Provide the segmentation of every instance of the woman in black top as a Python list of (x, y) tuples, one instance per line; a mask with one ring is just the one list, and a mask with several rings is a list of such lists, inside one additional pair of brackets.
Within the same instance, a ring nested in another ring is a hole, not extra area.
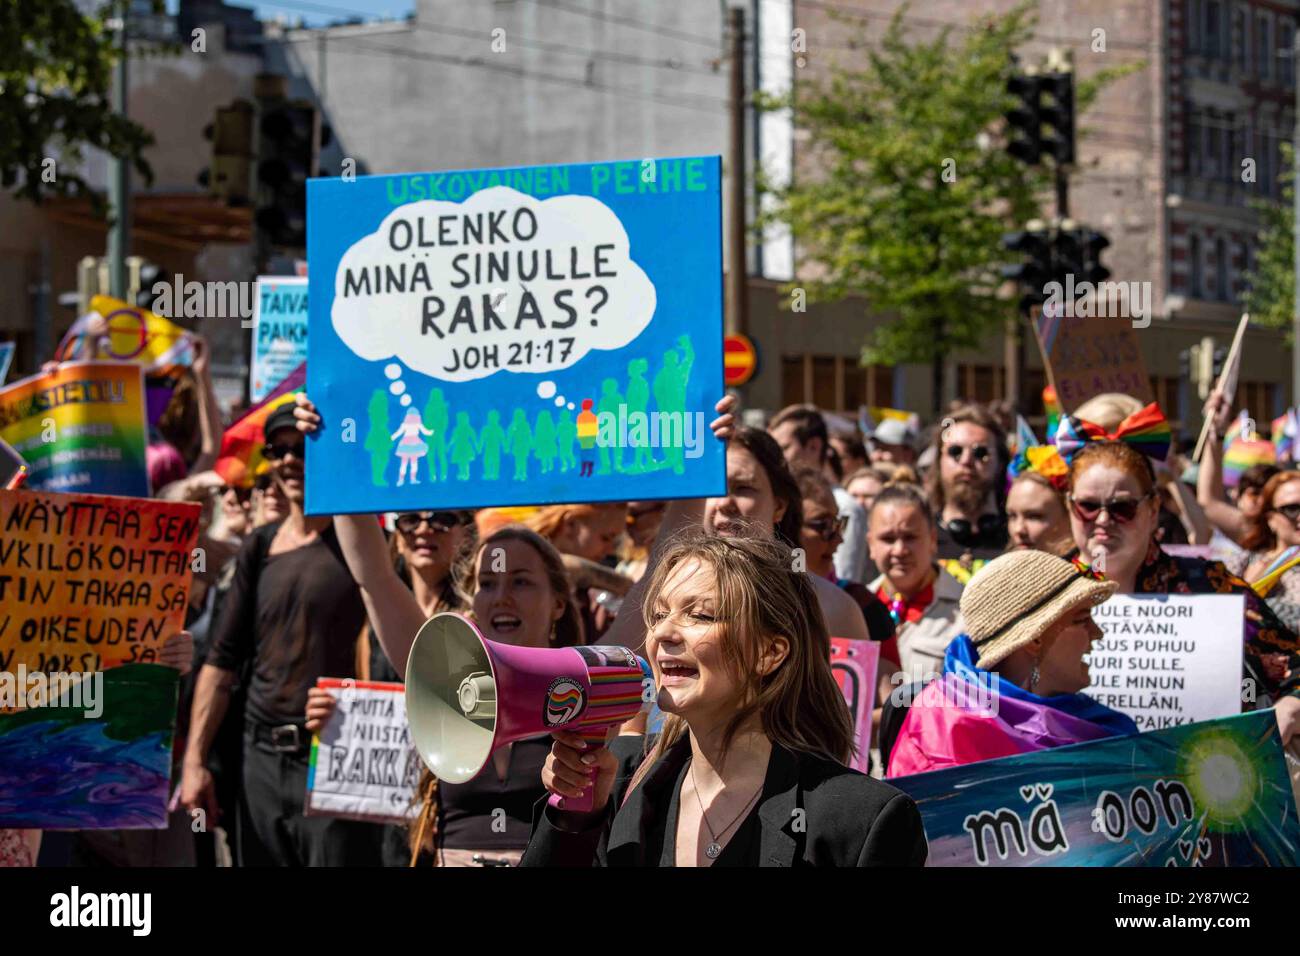
[(790, 550), (772, 539), (726, 538), (695, 531), (668, 548), (656, 566), (644, 599), (647, 650), (659, 689), (658, 706), (669, 715), (649, 755), (638, 763), (637, 737), (620, 737), (611, 748), (589, 749), (577, 735), (558, 733), (541, 778), (549, 791), (573, 798), (594, 787), (594, 810), (589, 813), (562, 811), (540, 802), (523, 865), (706, 866), (921, 865), (928, 853), (920, 817), (913, 800), (890, 786), (845, 767), (853, 746), (850, 717), (829, 666), (829, 636), (808, 574), (794, 570)]

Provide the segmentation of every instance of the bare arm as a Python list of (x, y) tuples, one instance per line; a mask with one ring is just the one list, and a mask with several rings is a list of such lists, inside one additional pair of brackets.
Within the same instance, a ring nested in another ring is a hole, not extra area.
[(408, 655), (416, 635), (426, 619), (413, 593), (399, 578), (392, 564), (382, 530), (373, 515), (335, 515), (334, 526), (345, 561), (360, 590), (374, 632), (400, 680), (404, 681)]
[(191, 473), (206, 471), (212, 468), (218, 457), (224, 432), (209, 366), (208, 342), (199, 336), (196, 340), (196, 355), (193, 368), (198, 380), (198, 411), (201, 441), (199, 452), (191, 468)]
[(193, 698), (189, 735), (184, 759), (186, 763), (205, 764), (212, 745), (229, 705), (230, 692), (236, 677), (236, 673), (205, 663), (199, 672)]
[(1167, 487), (1178, 510), (1181, 521), (1192, 545), (1209, 545), (1212, 535), (1212, 530), (1205, 512), (1199, 505), (1188, 489), (1179, 480), (1171, 480)]
[(631, 579), (601, 564), (573, 555), (563, 554), (562, 558), (568, 574), (576, 589), (593, 588), (609, 591), (620, 596), (626, 595), (633, 584)]
[(1197, 500), (1208, 521), (1239, 544), (1249, 529), (1245, 518), (1237, 508), (1227, 502), (1222, 473), (1222, 462), (1223, 458), (1222, 437), (1226, 428), (1226, 415), (1230, 413), (1230, 406), (1216, 389), (1206, 402), (1205, 413), (1214, 417), (1205, 445), (1199, 468), (1197, 486)]

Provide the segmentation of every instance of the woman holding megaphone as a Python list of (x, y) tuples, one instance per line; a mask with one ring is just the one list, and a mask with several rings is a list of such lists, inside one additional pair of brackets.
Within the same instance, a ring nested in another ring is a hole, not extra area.
[(844, 765), (853, 749), (851, 721), (829, 665), (829, 635), (810, 576), (795, 569), (791, 551), (772, 536), (726, 537), (696, 529), (670, 544), (654, 567), (642, 607), (648, 657), (658, 686), (658, 705), (668, 716), (650, 754), (641, 760), (641, 737), (619, 737), (607, 748), (592, 749), (577, 735), (558, 733), (541, 776), (548, 791), (570, 799), (593, 793), (593, 809), (585, 814), (541, 804), (522, 865), (695, 866), (922, 865), (928, 853), (919, 812), (909, 796)]

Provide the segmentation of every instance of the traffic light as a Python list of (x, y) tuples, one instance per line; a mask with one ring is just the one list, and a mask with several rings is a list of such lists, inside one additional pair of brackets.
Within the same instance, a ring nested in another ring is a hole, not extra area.
[(233, 206), (247, 205), (250, 200), (250, 173), (253, 154), (254, 107), (247, 100), (236, 100), (230, 106), (218, 108), (213, 122), (204, 129), (204, 136), (212, 142), (212, 153), (210, 166), (199, 173), (198, 180), (214, 198), (221, 199)]
[(1179, 366), (1179, 379), (1192, 382), (1192, 349), (1182, 349), (1178, 354)]
[(1017, 97), (1021, 101), (1006, 114), (1009, 131), (1007, 150), (1012, 156), (1030, 165), (1036, 165), (1043, 150), (1042, 131), (1043, 120), (1041, 104), (1043, 79), (1032, 72), (1010, 75), (1007, 84), (1007, 92)]
[(154, 288), (160, 282), (166, 283), (170, 280), (167, 271), (157, 264), (137, 256), (126, 259), (128, 270), (128, 295), (134, 297), (134, 304), (140, 308), (151, 309), (155, 298)]
[(1223, 346), (1213, 347), (1212, 359), (1213, 377), (1214, 381), (1217, 381), (1222, 372), (1227, 355), (1228, 349)]
[(266, 105), (259, 126), (260, 134), (257, 171), (259, 200), (254, 220), (273, 246), (304, 248), (306, 243), (306, 180), (315, 174), (319, 148), (318, 113), (312, 104), (301, 102), (274, 102)]
[(1078, 232), (1078, 242), (1081, 252), (1081, 275), (1084, 280), (1095, 284), (1108, 280), (1111, 274), (1110, 270), (1100, 263), (1101, 252), (1110, 245), (1110, 240), (1103, 234), (1082, 227)]
[(1001, 267), (1002, 278), (1016, 281), (1022, 294), (1018, 304), (1021, 312), (1027, 316), (1033, 306), (1042, 304), (1046, 298), (1045, 286), (1055, 277), (1051, 233), (1039, 222), (1031, 222), (1026, 230), (1006, 234), (1002, 238), (1002, 246), (1010, 251), (1021, 253), (1025, 256), (1022, 262)]
[(1040, 101), (1040, 116), (1042, 125), (1051, 131), (1045, 136), (1040, 135), (1042, 151), (1052, 156), (1058, 166), (1074, 163), (1075, 153), (1074, 104), (1074, 79), (1072, 71), (1045, 74), (1040, 78), (1043, 97)]

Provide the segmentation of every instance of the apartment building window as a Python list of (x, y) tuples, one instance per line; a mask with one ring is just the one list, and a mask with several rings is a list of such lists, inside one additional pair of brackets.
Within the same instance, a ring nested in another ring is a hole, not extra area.
[(1203, 160), (1203, 169), (1205, 178), (1212, 179), (1220, 179), (1223, 174), (1223, 146), (1224, 140), (1222, 120), (1210, 115), (1206, 121), (1206, 139), (1207, 143)]
[(1286, 22), (1279, 24), (1277, 57), (1278, 61), (1278, 72), (1282, 85), (1287, 88), (1293, 88), (1295, 77), (1295, 62), (1294, 45), (1295, 29), (1293, 24)]
[(1262, 13), (1257, 15), (1256, 22), (1256, 60), (1258, 67), (1258, 75), (1261, 80), (1268, 80), (1272, 78), (1272, 66), (1274, 58), (1271, 17)]
[(1279, 199), (1282, 194), (1282, 175), (1285, 170), (1285, 155), (1283, 151), (1284, 138), (1280, 135), (1276, 135), (1273, 139), (1274, 150), (1273, 157), (1273, 174), (1271, 195)]
[(999, 366), (976, 364), (959, 364), (957, 370), (957, 391), (965, 400), (977, 402), (989, 402), (1003, 397), (1003, 369)]
[(1224, 5), (1222, 0), (1207, 0), (1205, 8), (1204, 53), (1209, 57), (1213, 58), (1226, 57), (1227, 45), (1224, 41), (1223, 18), (1223, 11)]
[(1191, 235), (1189, 245), (1190, 271), (1190, 291), (1192, 296), (1199, 299), (1203, 297), (1203, 290), (1202, 251), (1200, 237), (1196, 235)]
[(1255, 421), (1257, 430), (1266, 438), (1271, 429), (1271, 423), (1276, 414), (1277, 391), (1278, 387), (1275, 383), (1256, 383), (1240, 383), (1235, 397), (1234, 408), (1244, 408)]
[(1200, 111), (1195, 109), (1188, 105), (1186, 109), (1187, 121), (1184, 145), (1185, 155), (1185, 165), (1189, 176), (1197, 177), (1202, 174), (1202, 160), (1201, 155), (1203, 146), (1202, 142), (1203, 134), (1202, 117)]
[(1214, 243), (1215, 281), (1215, 297), (1222, 302), (1228, 300), (1228, 279), (1229, 263), (1227, 255), (1226, 242), (1221, 238), (1217, 238)]
[(1190, 54), (1197, 54), (1201, 52), (1201, 29), (1203, 14), (1203, 0), (1187, 0), (1185, 22), (1187, 26), (1187, 49)]
[(1249, 25), (1250, 19), (1247, 7), (1241, 3), (1236, 3), (1233, 9), (1233, 30), (1232, 34), (1233, 52), (1233, 64), (1238, 71), (1244, 73), (1249, 70), (1249, 54), (1250, 50)]

